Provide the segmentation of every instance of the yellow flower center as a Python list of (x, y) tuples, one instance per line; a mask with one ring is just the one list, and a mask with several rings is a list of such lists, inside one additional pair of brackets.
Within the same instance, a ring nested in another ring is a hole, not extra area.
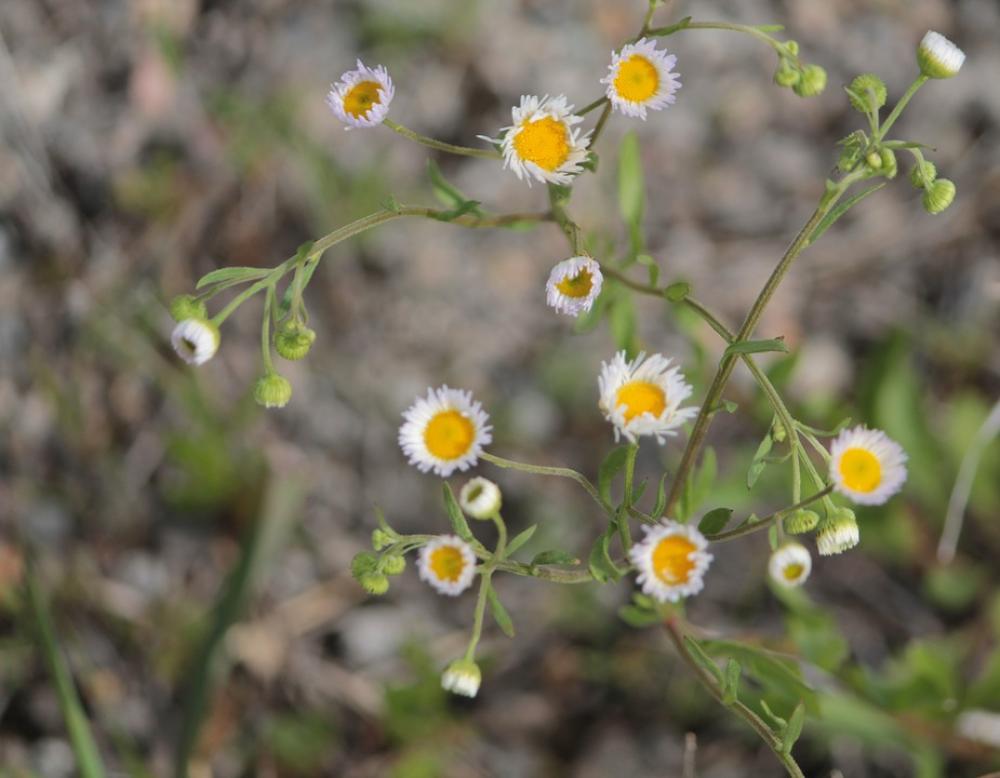
[(570, 152), (569, 133), (564, 122), (550, 117), (546, 117), (533, 121), (523, 122), (512, 142), (519, 157), (523, 160), (532, 162), (547, 171), (554, 171), (567, 161)]
[(616, 394), (616, 406), (625, 406), (624, 418), (626, 423), (645, 413), (650, 413), (653, 417), (658, 417), (665, 411), (667, 399), (666, 394), (662, 388), (655, 384), (644, 381), (632, 381), (619, 388)]
[(619, 65), (618, 72), (615, 78), (614, 85), (616, 91), (620, 97), (626, 100), (638, 102), (644, 102), (655, 95), (660, 85), (660, 79), (657, 67), (646, 58), (640, 55), (633, 55)]
[(461, 551), (453, 546), (442, 546), (431, 552), (429, 560), (429, 567), (437, 579), (448, 582), (455, 582), (460, 578), (466, 563)]
[(571, 277), (567, 277), (556, 284), (556, 288), (563, 294), (572, 298), (583, 298), (589, 295), (593, 287), (593, 277), (591, 271), (585, 268), (576, 275)]
[(475, 437), (475, 432), (473, 424), (466, 416), (455, 410), (446, 410), (438, 413), (431, 419), (424, 431), (424, 440), (428, 450), (433, 456), (443, 460), (453, 460), (459, 458), (468, 451)]
[(786, 565), (782, 571), (782, 574), (787, 581), (792, 582), (798, 580), (804, 571), (804, 566), (800, 563), (793, 563)]
[(866, 493), (872, 492), (878, 487), (882, 479), (882, 469), (878, 458), (868, 450), (860, 448), (852, 448), (845, 451), (841, 456), (839, 464), (839, 470), (845, 486), (851, 490)]
[(670, 585), (677, 585), (686, 583), (695, 567), (695, 562), (692, 558), (692, 554), (697, 550), (696, 546), (684, 536), (674, 535), (663, 538), (655, 547), (652, 554), (652, 567), (655, 574), (663, 583)]
[(356, 84), (343, 98), (343, 106), (346, 113), (356, 118), (360, 118), (367, 114), (371, 107), (381, 103), (381, 97), (380, 93), (381, 85), (375, 81), (363, 81)]

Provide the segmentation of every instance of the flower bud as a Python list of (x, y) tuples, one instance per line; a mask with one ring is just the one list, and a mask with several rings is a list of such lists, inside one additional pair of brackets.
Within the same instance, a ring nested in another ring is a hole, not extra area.
[(369, 552), (360, 552), (353, 557), (351, 564), (351, 574), (355, 579), (360, 580), (361, 576), (375, 571), (378, 565), (378, 560), (376, 556)]
[(285, 406), (292, 397), (292, 385), (281, 375), (272, 372), (266, 374), (258, 379), (254, 387), (254, 398), (257, 403), (267, 408), (280, 408)]
[(207, 319), (199, 318), (189, 318), (181, 321), (175, 326), (171, 336), (171, 341), (174, 349), (185, 362), (192, 365), (200, 365), (208, 361), (217, 351), (220, 341), (220, 334), (217, 326)]
[(917, 61), (922, 74), (930, 78), (941, 79), (953, 77), (959, 72), (965, 60), (966, 54), (948, 39), (934, 31), (928, 31), (917, 47)]
[(832, 512), (819, 526), (816, 536), (817, 547), (820, 555), (827, 556), (841, 553), (857, 545), (860, 539), (859, 530), (854, 512), (850, 509), (845, 507)]
[(798, 56), (800, 49), (799, 44), (793, 40), (789, 40), (784, 43), (787, 53), (791, 56)]
[(472, 698), (477, 695), (481, 682), (481, 670), (473, 660), (459, 659), (449, 664), (442, 675), (441, 682), (442, 688), (456, 694)]
[(922, 200), (923, 206), (926, 211), (931, 214), (939, 214), (948, 208), (953, 201), (956, 193), (956, 188), (954, 183), (948, 179), (940, 178), (934, 181), (925, 191)]
[(459, 495), (459, 502), (463, 511), (472, 518), (483, 520), (490, 519), (500, 511), (502, 499), (502, 495), (497, 485), (487, 479), (480, 477), (475, 477), (466, 483), (462, 488)]
[(817, 65), (808, 65), (803, 70), (799, 82), (794, 86), (794, 90), (799, 96), (804, 97), (814, 96), (822, 93), (826, 86), (827, 80), (827, 73), (823, 68)]
[(811, 556), (806, 548), (797, 542), (789, 541), (773, 552), (769, 560), (768, 568), (771, 578), (781, 586), (790, 587), (801, 586), (808, 578), (811, 571), (812, 563)]
[(389, 588), (389, 580), (383, 573), (364, 573), (359, 579), (359, 583), (366, 592), (372, 595), (379, 596), (385, 594)]
[(876, 111), (885, 105), (887, 98), (887, 89), (881, 78), (871, 72), (857, 76), (851, 83), (848, 94), (850, 102), (855, 109), (863, 113)]
[(866, 157), (866, 163), (871, 170), (876, 171), (880, 169), (882, 165), (882, 159), (880, 153), (873, 149)]
[(809, 532), (816, 528), (819, 523), (820, 519), (819, 515), (814, 511), (806, 509), (799, 509), (783, 519), (783, 526), (785, 531), (791, 534), (801, 534)]
[(380, 527), (373, 530), (372, 535), (372, 545), (375, 550), (379, 551), (393, 544), (395, 540), (391, 535), (381, 528)]
[(854, 169), (860, 159), (862, 150), (858, 144), (846, 144), (840, 154), (837, 163), (838, 169), (844, 173), (848, 173)]
[(911, 183), (914, 188), (921, 189), (925, 188), (925, 181), (929, 186), (936, 178), (937, 172), (935, 164), (928, 160), (921, 160), (911, 169), (909, 177)]
[(275, 349), (280, 356), (288, 360), (298, 360), (304, 358), (308, 353), (316, 337), (316, 333), (311, 329), (296, 321), (289, 321), (275, 334)]
[(405, 571), (406, 565), (406, 561), (403, 555), (395, 555), (384, 556), (381, 562), (382, 571), (387, 575), (392, 576), (400, 575)]
[(203, 320), (208, 318), (206, 306), (202, 301), (191, 295), (185, 294), (174, 297), (171, 301), (169, 306), (170, 314), (175, 321), (180, 322), (186, 319), (198, 319)]
[(895, 153), (891, 149), (883, 147), (880, 151), (882, 174), (889, 179), (894, 179), (898, 172), (898, 165)]
[(787, 61), (782, 60), (774, 74), (773, 80), (775, 84), (787, 88), (792, 88), (801, 80), (801, 73), (799, 69)]

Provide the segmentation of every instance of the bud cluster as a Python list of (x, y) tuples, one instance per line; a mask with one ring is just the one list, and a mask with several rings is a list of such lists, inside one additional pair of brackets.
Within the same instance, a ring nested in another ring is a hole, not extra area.
[(799, 47), (796, 41), (787, 41), (779, 50), (779, 63), (774, 75), (775, 84), (792, 90), (801, 97), (808, 97), (818, 95), (824, 91), (827, 81), (827, 73), (822, 67), (812, 64), (803, 66), (798, 57)]

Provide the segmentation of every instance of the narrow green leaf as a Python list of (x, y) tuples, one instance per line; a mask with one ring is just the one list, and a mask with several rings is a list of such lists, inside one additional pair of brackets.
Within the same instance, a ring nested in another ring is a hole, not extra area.
[(833, 208), (821, 221), (814, 230), (809, 239), (807, 246), (813, 243), (820, 237), (842, 216), (851, 208), (867, 197), (885, 186), (887, 182), (881, 182), (846, 199)]
[(768, 535), (769, 545), (772, 551), (777, 551), (779, 539), (778, 532), (778, 524), (776, 523), (770, 526), (768, 530)]
[(617, 348), (626, 351), (627, 357), (632, 359), (638, 351), (637, 342), (637, 323), (633, 300), (631, 295), (624, 295), (615, 298), (609, 308), (609, 326)]
[(617, 474), (623, 470), (627, 457), (627, 446), (619, 446), (612, 450), (603, 460), (598, 470), (598, 492), (607, 503), (611, 504), (611, 485)]
[(733, 509), (721, 507), (712, 510), (705, 514), (699, 523), (698, 528), (701, 533), (705, 535), (713, 535), (722, 531), (728, 523), (733, 512)]
[(384, 512), (380, 506), (376, 504), (374, 508), (375, 515), (378, 526), (384, 531), (388, 533), (394, 533), (394, 530), (390, 526), (385, 518)]
[(500, 601), (491, 583), (487, 592), (487, 596), (493, 617), (503, 633), (509, 638), (513, 638), (515, 634), (513, 623), (507, 611)]
[(651, 514), (654, 518), (658, 518), (662, 515), (666, 505), (667, 495), (665, 484), (669, 474), (665, 472), (661, 478), (658, 484), (656, 500), (653, 510)]
[(783, 336), (778, 338), (759, 340), (741, 341), (733, 343), (727, 347), (724, 353), (724, 357), (732, 356), (740, 354), (752, 354), (766, 352), (779, 352), (788, 353), (788, 348), (784, 341)]
[(595, 580), (602, 584), (609, 580), (616, 581), (621, 578), (621, 572), (614, 563), (610, 556), (609, 549), (610, 538), (615, 531), (616, 525), (612, 522), (605, 531), (597, 538), (592, 546), (588, 559), (588, 567)]
[(654, 258), (647, 254), (641, 254), (636, 257), (638, 263), (647, 267), (649, 278), (649, 285), (654, 287), (658, 285), (659, 279), (660, 269)]
[(580, 560), (574, 555), (561, 550), (548, 550), (538, 553), (531, 561), (530, 566), (547, 565), (575, 565), (580, 563)]
[(453, 493), (449, 484), (445, 482), (443, 485), (443, 493), (446, 510), (454, 531), (459, 537), (468, 542), (474, 542), (474, 537)]
[(775, 714), (764, 699), (760, 699), (760, 703), (762, 708), (766, 715), (777, 727), (780, 732), (784, 731), (788, 724), (787, 720)]
[(535, 524), (516, 535), (508, 544), (505, 553), (508, 557), (512, 555), (529, 541), (537, 529), (537, 524)]
[(236, 266), (217, 269), (206, 274), (196, 283), (196, 289), (200, 289), (206, 286), (217, 283), (257, 280), (262, 278), (271, 272), (271, 268), (261, 268)]
[(431, 181), (433, 192), (442, 204), (452, 207), (456, 207), (467, 201), (468, 199), (463, 192), (446, 180), (436, 162), (432, 159), (428, 159), (427, 166), (428, 175)]
[(736, 660), (730, 658), (727, 662), (725, 670), (722, 689), (723, 695), (723, 703), (726, 705), (731, 705), (737, 702), (742, 668)]
[(773, 446), (773, 440), (770, 429), (762, 440), (757, 449), (747, 473), (747, 488), (752, 489), (766, 465), (766, 458)]
[(781, 749), (784, 754), (790, 754), (793, 747), (801, 735), (804, 724), (806, 711), (804, 704), (800, 702), (795, 708), (790, 716), (782, 734), (782, 744)]
[(628, 625), (635, 628), (643, 628), (661, 622), (661, 616), (656, 612), (633, 605), (624, 605), (619, 608), (618, 613), (620, 618)]
[(619, 206), (623, 218), (628, 225), (634, 228), (640, 227), (643, 215), (645, 200), (643, 171), (638, 137), (635, 131), (630, 131), (623, 137), (619, 152)]
[(683, 640), (685, 645), (697, 663), (709, 672), (719, 685), (721, 686), (723, 682), (723, 676), (721, 671), (716, 663), (705, 651), (699, 643), (689, 636), (684, 635)]
[(727, 411), (728, 413), (733, 414), (737, 411), (739, 406), (736, 402), (729, 400), (723, 400), (721, 403), (723, 409)]
[(687, 297), (690, 292), (691, 288), (689, 283), (682, 281), (670, 284), (664, 291), (664, 295), (670, 302), (681, 302)]

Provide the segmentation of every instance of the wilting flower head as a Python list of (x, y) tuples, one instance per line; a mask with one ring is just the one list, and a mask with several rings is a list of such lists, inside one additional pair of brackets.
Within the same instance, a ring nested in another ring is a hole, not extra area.
[(433, 471), (445, 479), (456, 470), (464, 471), (475, 464), (483, 447), (492, 441), (490, 420), (478, 401), (474, 401), (470, 392), (443, 386), (437, 389), (429, 389), (426, 398), (420, 398), (403, 414), (404, 422), (399, 431), (398, 441), (408, 460), (422, 472)]
[(503, 139), (495, 139), (482, 136), (484, 140), (502, 145), (505, 166), (513, 170), (520, 180), (527, 178), (529, 186), (533, 178), (544, 183), (569, 184), (575, 174), (582, 172), (581, 164), (586, 159), (590, 132), (582, 136), (573, 126), (583, 121), (582, 117), (573, 114), (573, 106), (567, 103), (567, 98), (561, 95), (554, 98), (524, 95), (519, 105), (512, 108), (512, 125), (502, 128)]
[(418, 559), (418, 566), (420, 578), (428, 583), (440, 593), (452, 596), (458, 595), (470, 586), (474, 578), (476, 559), (471, 547), (459, 537), (451, 535), (437, 537), (421, 548)]
[(771, 554), (768, 567), (769, 573), (773, 580), (783, 586), (789, 587), (798, 586), (804, 583), (809, 576), (812, 564), (810, 552), (798, 542), (787, 542)]
[(647, 109), (658, 110), (676, 101), (676, 92), (681, 86), (678, 74), (672, 71), (677, 58), (663, 50), (658, 50), (654, 41), (643, 38), (634, 43), (627, 44), (617, 53), (613, 54), (608, 75), (600, 81), (607, 85), (606, 94), (615, 110), (630, 116), (646, 119)]
[(907, 458), (903, 449), (880, 430), (871, 430), (859, 425), (852, 429), (842, 431), (831, 445), (831, 476), (836, 490), (857, 503), (865, 505), (876, 505), (884, 503), (902, 487), (907, 475), (905, 464)]
[(492, 518), (501, 508), (502, 496), (500, 490), (496, 484), (483, 477), (476, 477), (469, 480), (462, 488), (459, 495), (459, 503), (463, 511), (473, 518), (483, 520)]
[(208, 320), (199, 318), (189, 318), (180, 322), (174, 327), (171, 338), (173, 348), (184, 361), (192, 365), (201, 365), (213, 357), (217, 350), (220, 342), (220, 335), (217, 327)]
[(603, 278), (599, 264), (588, 256), (577, 256), (560, 262), (552, 269), (546, 287), (546, 300), (548, 305), (557, 311), (574, 317), (590, 310), (601, 290)]
[(393, 83), (384, 66), (380, 65), (373, 69), (366, 66), (358, 59), (356, 68), (344, 73), (336, 84), (332, 85), (326, 99), (328, 104), (336, 116), (347, 125), (345, 129), (374, 127), (381, 123), (385, 118), (394, 95)]
[(824, 519), (819, 526), (815, 537), (819, 554), (825, 556), (839, 554), (856, 546), (860, 539), (860, 533), (854, 512), (847, 508), (839, 508), (836, 512)]
[(703, 578), (714, 556), (706, 552), (707, 542), (704, 536), (694, 527), (664, 519), (658, 525), (642, 527), (646, 534), (642, 541), (634, 545), (629, 552), (629, 558), (639, 573), (638, 581), (645, 593), (661, 602), (676, 602), (682, 598), (696, 594), (703, 588)]
[(934, 31), (928, 31), (918, 45), (917, 54), (918, 64), (922, 73), (927, 77), (941, 79), (953, 77), (959, 72), (965, 60), (966, 56), (964, 52), (944, 36)]
[(453, 693), (471, 698), (475, 697), (481, 684), (481, 670), (474, 661), (463, 659), (451, 662), (443, 673), (441, 680), (442, 688)]
[(681, 408), (680, 404), (692, 394), (692, 388), (685, 380), (677, 367), (670, 367), (671, 360), (659, 354), (652, 354), (647, 359), (643, 352), (630, 362), (626, 360), (625, 352), (620, 350), (609, 363), (603, 363), (599, 380), (600, 397), (599, 406), (608, 420), (614, 424), (616, 441), (622, 435), (633, 444), (640, 435), (653, 435), (661, 445), (665, 436), (676, 435), (675, 429), (699, 413), (696, 407)]

